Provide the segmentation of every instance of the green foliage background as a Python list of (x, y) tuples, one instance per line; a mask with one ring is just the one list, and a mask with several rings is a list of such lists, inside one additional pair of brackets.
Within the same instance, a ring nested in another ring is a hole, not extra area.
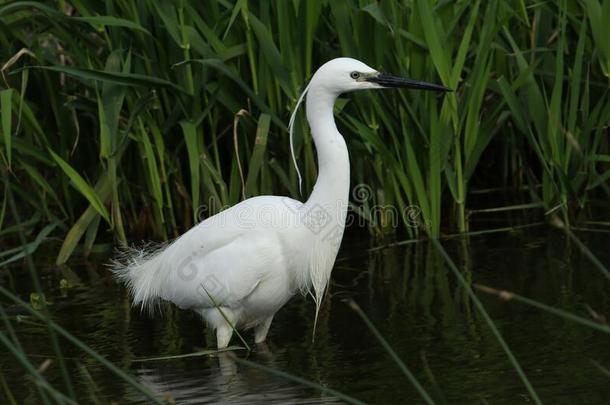
[[(374, 204), (392, 204), (401, 211), (417, 205), (432, 237), (442, 230), (468, 232), (469, 199), (475, 189), (524, 190), (516, 207), (536, 207), (561, 214), (566, 225), (594, 219), (591, 206), (608, 207), (610, 168), (609, 130), (610, 0), (567, 0), (547, 2), (518, 0), (462, 1), (226, 1), (84, 1), (0, 2), (1, 119), (0, 162), (4, 180), (0, 216), (0, 233), (9, 240), (17, 229), (7, 209), (7, 186), (17, 198), (31, 242), (26, 249), (34, 250), (49, 234), (65, 238), (57, 262), (65, 262), (79, 245), (88, 253), (109, 231), (122, 243), (142, 237), (161, 239), (175, 237), (198, 220), (252, 195), (278, 193), (299, 198), (295, 171), (290, 162), (286, 124), (300, 92), (318, 65), (337, 56), (351, 56), (382, 70), (443, 84), (457, 90), (445, 96), (430, 93), (395, 91), (351, 95), (338, 103), (338, 121), (352, 155), (353, 184), (369, 184), (373, 197), (355, 211), (368, 220), (372, 234), (383, 234), (391, 225), (368, 211)], [(306, 194), (316, 180), (315, 153), (302, 112), (297, 123), (297, 146)], [(23, 251), (12, 249), (0, 261), (12, 260)], [(418, 228), (403, 227), (410, 236), (417, 236)]]

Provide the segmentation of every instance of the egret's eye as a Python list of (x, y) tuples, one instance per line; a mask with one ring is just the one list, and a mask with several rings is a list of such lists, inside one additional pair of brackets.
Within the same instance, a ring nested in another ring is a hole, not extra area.
[(350, 73), (350, 77), (355, 80), (356, 80), (360, 77), (360, 73), (356, 71)]

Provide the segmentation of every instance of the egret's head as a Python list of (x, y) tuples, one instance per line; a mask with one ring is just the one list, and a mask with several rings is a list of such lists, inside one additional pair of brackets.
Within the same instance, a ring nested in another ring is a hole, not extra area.
[[(450, 89), (440, 85), (382, 73), (357, 60), (345, 57), (341, 57), (329, 61), (318, 69), (307, 86), (300, 95), (289, 121), (289, 127), (290, 145), (293, 162), (296, 168), (299, 179), (299, 190), (301, 186), (301, 177), (294, 152), (293, 131), (297, 110), (304, 98), (308, 93), (308, 115), (310, 112), (309, 107), (316, 107), (316, 103), (324, 99), (331, 102), (331, 110), (336, 97), (342, 93), (360, 90), (398, 87), (415, 89), (441, 91), (451, 91)], [(317, 97), (310, 98), (313, 92)], [(310, 100), (314, 100), (311, 106), (309, 104)]]
[(380, 72), (355, 59), (343, 57), (331, 60), (323, 65), (317, 70), (312, 79), (312, 83), (332, 93), (337, 94), (358, 90), (398, 87), (417, 89), (443, 91), (451, 91), (448, 88), (438, 85), (401, 77), (395, 76)]

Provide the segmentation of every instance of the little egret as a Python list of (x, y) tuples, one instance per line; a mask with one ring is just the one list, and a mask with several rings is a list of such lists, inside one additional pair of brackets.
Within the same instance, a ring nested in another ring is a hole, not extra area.
[(162, 300), (169, 301), (184, 309), (191, 309), (199, 313), (216, 332), (217, 348), (226, 348), (235, 329), (254, 328), (255, 343), (264, 342), (274, 315), (296, 292), (309, 293), (315, 300), (317, 315), (344, 232), (349, 197), (350, 167), (347, 146), (334, 121), (333, 108), (336, 99), (342, 93), (358, 90), (398, 87), (442, 91), (450, 90), (443, 86), (381, 73), (359, 61), (344, 57), (331, 60), (318, 69), (300, 97), (290, 120), (290, 138), (292, 151), (292, 129), (297, 109), (306, 94), (306, 113), (317, 153), (318, 177), (310, 197), (305, 203), (282, 196), (260, 196), (247, 199), (201, 222), (170, 244), (152, 251), (128, 251), (114, 263), (113, 272), (129, 287), (135, 305), (150, 308)]

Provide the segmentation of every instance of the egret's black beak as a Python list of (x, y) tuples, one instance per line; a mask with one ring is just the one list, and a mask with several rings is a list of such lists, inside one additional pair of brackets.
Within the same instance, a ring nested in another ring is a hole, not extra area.
[(448, 92), (452, 90), (444, 86), (417, 80), (381, 73), (379, 74), (365, 78), (366, 81), (372, 82), (380, 85), (384, 87), (398, 87), (414, 89), (438, 91)]

